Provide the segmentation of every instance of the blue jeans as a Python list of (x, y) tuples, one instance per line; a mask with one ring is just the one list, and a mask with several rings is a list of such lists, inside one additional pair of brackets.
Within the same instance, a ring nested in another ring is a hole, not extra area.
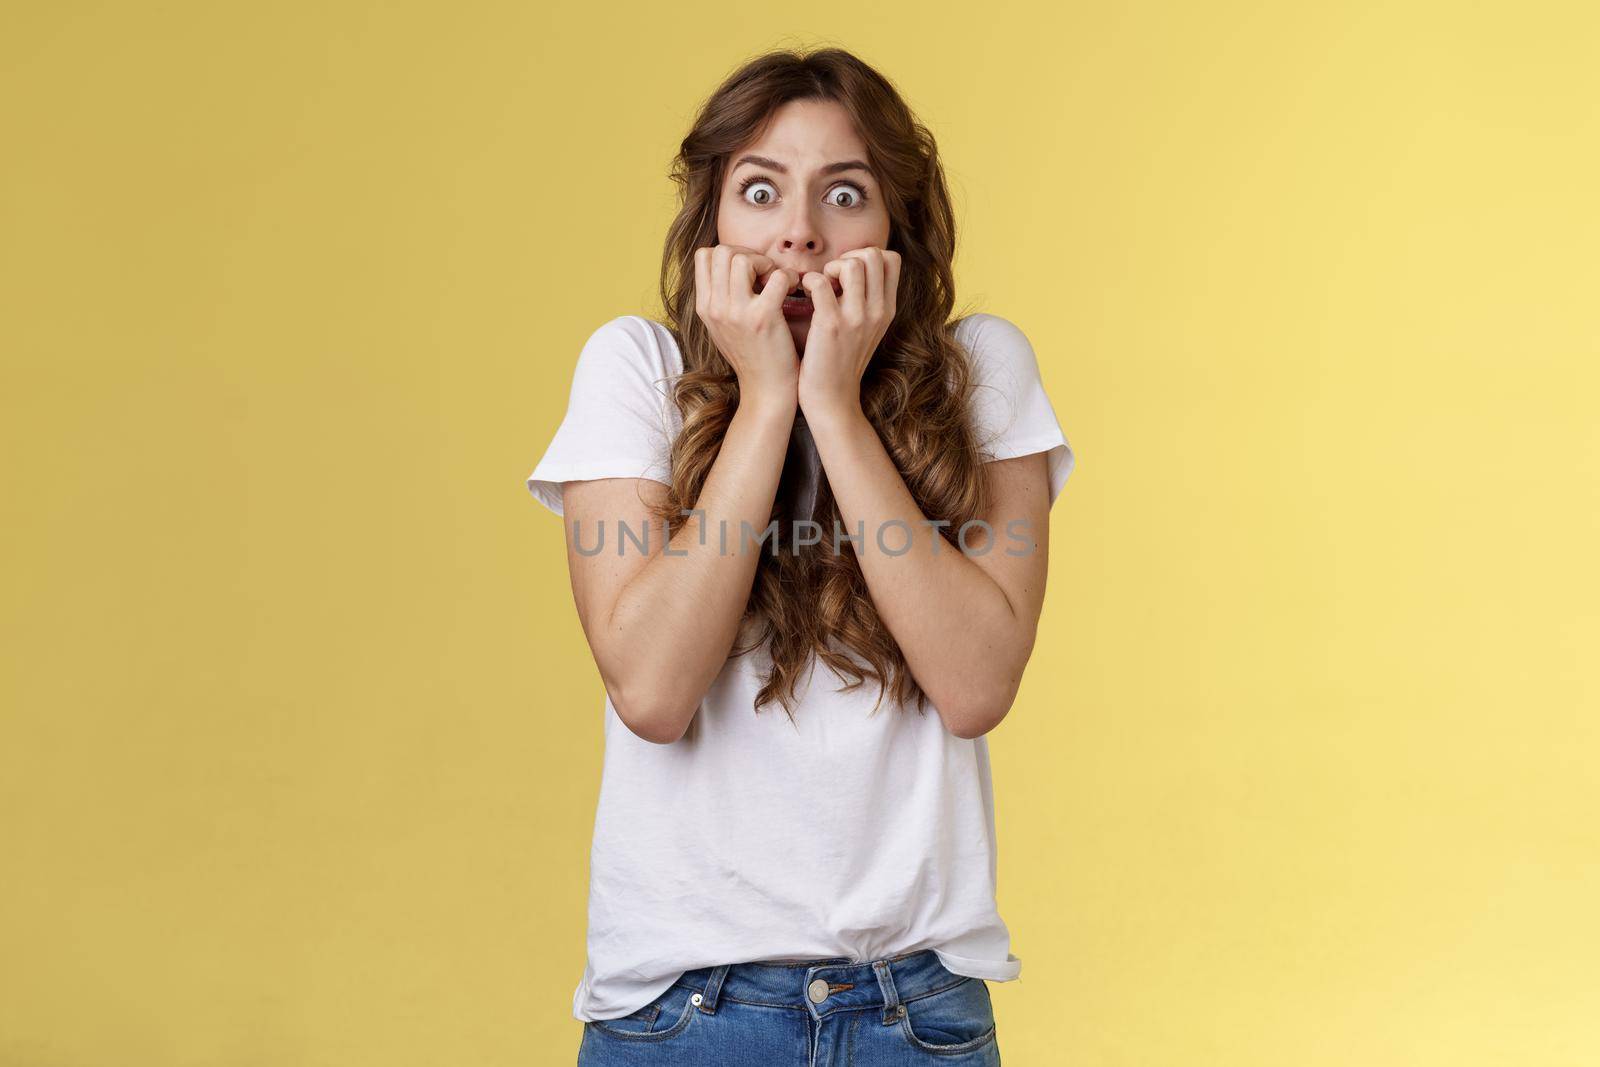
[(690, 1067), (812, 1067), (823, 1064), (850, 1064), (854, 1067), (899, 1067), (939, 1064), (949, 1067), (998, 1067), (1001, 1063), (988, 985), (985, 980), (954, 974), (928, 949), (856, 965), (841, 957), (789, 964), (748, 962), (689, 970), (650, 1004), (625, 1017), (585, 1022), (577, 1067), (681, 1064)]

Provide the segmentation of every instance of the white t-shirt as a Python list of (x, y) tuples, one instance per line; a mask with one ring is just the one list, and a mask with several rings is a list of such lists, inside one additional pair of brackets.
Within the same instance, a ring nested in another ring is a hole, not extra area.
[[(871, 681), (846, 694), (832, 671), (813, 662), (796, 692), (793, 724), (776, 703), (756, 714), (753, 700), (771, 664), (765, 648), (729, 660), (704, 697), (693, 729), (668, 746), (645, 741), (627, 729), (607, 696), (603, 711), (604, 761), (591, 850), (586, 968), (574, 994), (573, 1017), (585, 1021), (623, 1017), (651, 1002), (688, 969), (758, 960), (846, 957), (858, 963), (931, 947), (954, 973), (995, 981), (1016, 979), (1022, 968), (996, 907), (996, 836), (987, 738), (962, 739), (947, 731), (930, 700), (923, 715), (885, 696), (877, 715), (868, 717), (879, 690)], [(562, 481), (631, 476), (669, 482), (668, 448), (682, 422), (669, 390), (683, 363), (675, 340), (664, 324), (626, 314), (594, 331), (577, 360), (566, 416), (526, 484), (536, 500), (562, 514)], [(972, 356), (979, 387), (972, 396), (981, 445), (991, 460), (1046, 452), (1052, 504), (1074, 467), (1074, 457), (1042, 384), (1033, 348), (1016, 325), (980, 312), (959, 322), (954, 336)], [(814, 450), (798, 418), (794, 444)]]

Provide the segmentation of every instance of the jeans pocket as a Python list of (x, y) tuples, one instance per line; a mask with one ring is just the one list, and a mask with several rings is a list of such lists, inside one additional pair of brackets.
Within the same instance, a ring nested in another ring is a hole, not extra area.
[(680, 985), (672, 985), (649, 1004), (628, 1015), (614, 1019), (592, 1020), (585, 1023), (586, 1028), (609, 1037), (629, 1041), (663, 1041), (683, 1033), (692, 1022), (701, 999), (699, 991)]
[(996, 1028), (988, 986), (981, 978), (965, 977), (951, 986), (904, 1002), (900, 1023), (901, 1032), (909, 1043), (922, 1050), (946, 1054), (973, 1051), (995, 1040)]

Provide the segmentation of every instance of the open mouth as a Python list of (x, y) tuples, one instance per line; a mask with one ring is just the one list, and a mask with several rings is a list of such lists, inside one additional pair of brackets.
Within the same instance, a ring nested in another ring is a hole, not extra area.
[[(785, 297), (785, 302), (795, 301), (810, 304), (810, 297), (808, 292), (801, 286), (796, 285)], [(836, 297), (842, 296), (842, 283), (837, 279), (829, 278)], [(756, 279), (754, 291), (759, 293), (764, 287), (768, 276), (761, 276)]]
[(810, 295), (802, 289), (795, 289), (786, 295), (781, 306), (781, 311), (786, 317), (795, 318), (809, 318), (815, 310)]

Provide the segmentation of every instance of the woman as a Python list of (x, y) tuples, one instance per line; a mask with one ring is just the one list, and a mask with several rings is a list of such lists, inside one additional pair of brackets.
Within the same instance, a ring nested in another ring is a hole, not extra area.
[(952, 322), (954, 220), (934, 142), (886, 80), (847, 51), (763, 55), (735, 72), (704, 104), (673, 165), (682, 205), (666, 239), (661, 286), (666, 322), (625, 314), (596, 329), (579, 355), (566, 416), (527, 484), (537, 499), (568, 520), (568, 559), (577, 610), (605, 686), (605, 760), (591, 856), (587, 965), (572, 1006), (584, 1026), (579, 1066), (630, 1063), (999, 1064), (988, 982), (1015, 979), (1021, 968), (995, 904), (995, 832), (986, 735), (1009, 709), (1033, 644), (1046, 581), (1047, 513), (1074, 465), (1025, 336), (1002, 317), (977, 313)]

